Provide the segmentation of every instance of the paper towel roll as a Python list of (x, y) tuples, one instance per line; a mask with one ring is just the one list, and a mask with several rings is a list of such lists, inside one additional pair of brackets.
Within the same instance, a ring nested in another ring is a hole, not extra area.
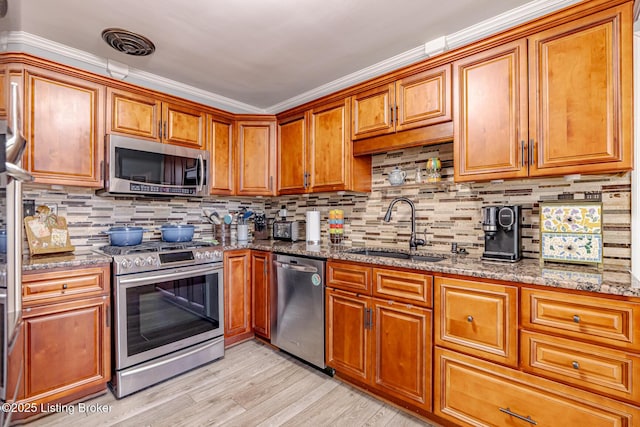
[(319, 243), (321, 239), (320, 238), (320, 211), (306, 211), (306, 238), (307, 242), (314, 243)]

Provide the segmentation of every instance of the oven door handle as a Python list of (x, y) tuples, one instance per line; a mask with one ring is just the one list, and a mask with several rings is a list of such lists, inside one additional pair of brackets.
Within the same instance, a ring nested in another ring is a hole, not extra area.
[(130, 277), (128, 276), (119, 276), (117, 279), (118, 285), (127, 287), (138, 286), (148, 284), (154, 284), (160, 281), (176, 280), (213, 273), (222, 270), (222, 266), (207, 266), (209, 267), (204, 267), (178, 271), (176, 272), (172, 272), (162, 271), (155, 274), (151, 273), (147, 273), (135, 274)]
[(279, 261), (274, 261), (274, 263), (278, 268), (282, 268), (288, 270), (311, 273), (316, 273), (319, 271), (316, 267), (304, 265), (298, 265), (286, 263), (283, 263)]

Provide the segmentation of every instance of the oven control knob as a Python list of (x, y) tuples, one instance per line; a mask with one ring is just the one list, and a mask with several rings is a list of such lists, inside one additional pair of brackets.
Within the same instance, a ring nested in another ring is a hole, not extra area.
[(203, 258), (203, 254), (199, 252), (196, 252), (195, 257), (198, 261), (199, 260)]
[(146, 263), (151, 266), (155, 265), (157, 260), (150, 256), (146, 259)]
[(212, 255), (211, 252), (207, 251), (205, 251), (204, 255), (206, 259), (211, 259)]
[(219, 250), (215, 250), (213, 253), (214, 258), (220, 259), (221, 257), (222, 259), (222, 252)]
[(146, 265), (146, 261), (144, 259), (140, 258), (136, 258), (134, 262), (135, 265), (139, 267), (144, 266)]
[(121, 263), (123, 269), (128, 269), (132, 267), (133, 263), (128, 259), (124, 259)]

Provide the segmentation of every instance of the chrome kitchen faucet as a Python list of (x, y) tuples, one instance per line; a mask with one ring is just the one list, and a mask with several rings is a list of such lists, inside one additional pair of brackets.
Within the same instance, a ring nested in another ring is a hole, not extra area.
[(405, 197), (399, 197), (392, 200), (388, 208), (384, 218), (384, 222), (389, 222), (391, 218), (393, 208), (396, 203), (401, 201), (405, 202), (409, 204), (411, 209), (411, 233), (409, 242), (410, 250), (415, 250), (419, 246), (425, 246), (425, 240), (423, 239), (416, 238), (416, 233), (415, 206), (413, 202), (409, 199)]

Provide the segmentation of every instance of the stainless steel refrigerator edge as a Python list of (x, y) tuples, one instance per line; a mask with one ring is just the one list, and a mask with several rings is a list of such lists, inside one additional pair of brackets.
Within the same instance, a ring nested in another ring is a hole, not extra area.
[[(9, 369), (8, 360), (23, 357), (12, 353), (22, 349), (15, 343), (19, 341), (21, 315), (22, 234), (22, 182), (34, 180), (30, 174), (20, 167), (21, 161), (27, 142), (22, 134), (22, 123), (21, 118), (22, 108), (19, 98), (19, 86), (14, 81), (10, 85), (8, 120), (0, 120), (0, 150), (4, 155), (4, 163), (0, 173), (0, 186), (2, 190), (0, 194), (0, 218), (6, 230), (6, 256), (0, 268), (0, 301), (2, 301), (2, 375), (0, 383), (0, 398), (3, 402), (14, 401), (17, 395), (22, 371)], [(9, 425), (11, 416), (10, 412), (0, 411), (0, 427)]]
[(325, 309), (324, 305), (325, 285), (325, 261), (320, 259), (276, 254), (273, 261), (273, 269), (275, 273), (272, 296), (275, 293), (275, 319), (272, 323), (272, 332), (271, 341), (275, 346), (320, 368), (325, 369)]

